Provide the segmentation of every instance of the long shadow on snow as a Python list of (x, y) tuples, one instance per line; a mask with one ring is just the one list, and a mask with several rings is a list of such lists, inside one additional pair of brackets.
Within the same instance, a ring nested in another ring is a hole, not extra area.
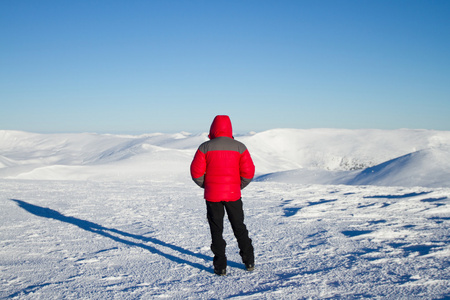
[[(118, 237), (111, 234), (112, 233), (146, 242), (150, 242), (154, 244), (166, 247), (183, 254), (188, 255), (202, 259), (206, 261), (212, 261), (212, 257), (191, 251), (162, 241), (155, 238), (140, 236), (112, 228), (107, 228), (92, 222), (64, 215), (55, 210), (34, 205), (21, 200), (10, 199), (15, 202), (22, 208), (28, 212), (37, 216), (56, 220), (74, 225), (84, 230), (98, 234), (124, 244), (131, 246), (139, 247), (161, 256), (167, 259), (180, 264), (186, 264), (204, 271), (212, 272), (212, 270), (200, 264), (189, 261), (161, 251), (152, 246), (127, 240), (121, 237)], [(231, 267), (242, 267), (238, 263), (229, 261), (228, 264)]]

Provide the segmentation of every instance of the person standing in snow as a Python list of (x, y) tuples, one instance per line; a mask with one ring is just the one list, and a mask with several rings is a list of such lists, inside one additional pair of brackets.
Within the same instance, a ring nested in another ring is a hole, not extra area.
[(225, 250), (226, 243), (222, 236), (224, 215), (226, 211), (240, 250), (240, 255), (247, 271), (254, 271), (254, 249), (245, 224), (241, 192), (253, 179), (256, 170), (249, 152), (244, 144), (235, 140), (232, 134), (232, 125), (229, 116), (223, 115), (218, 115), (214, 119), (210, 128), (209, 136), (210, 140), (200, 145), (191, 163), (190, 170), (192, 178), (196, 184), (204, 189), (204, 197), (206, 201), (207, 217), (210, 228), (212, 241), (211, 248), (214, 255), (213, 263), (215, 275), (226, 275), (227, 261)]

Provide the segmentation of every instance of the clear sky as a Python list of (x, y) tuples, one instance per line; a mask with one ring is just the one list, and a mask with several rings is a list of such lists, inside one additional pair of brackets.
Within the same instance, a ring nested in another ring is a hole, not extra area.
[(260, 131), (276, 128), (373, 128), (386, 129), (409, 128), (450, 130), (450, 0), (404, 0), (302, 1), (252, 0), (226, 1), (124, 0), (68, 1), (2, 0), (0, 7), (0, 129), (22, 130), (36, 132), (63, 132), (138, 133), (187, 131), (195, 133), (207, 131), (214, 116), (218, 114), (230, 114), (235, 132)]

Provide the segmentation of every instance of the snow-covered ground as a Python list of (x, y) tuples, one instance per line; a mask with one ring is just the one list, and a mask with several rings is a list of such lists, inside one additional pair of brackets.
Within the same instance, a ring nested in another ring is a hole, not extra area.
[(35, 299), (222, 299), (226, 298), (249, 299), (445, 299), (450, 297), (450, 207), (450, 132), (421, 130), (403, 130), (275, 129), (264, 132), (235, 137), (248, 146), (257, 167), (257, 178), (243, 192), (246, 222), (255, 246), (256, 270), (250, 274), (243, 269), (235, 240), (228, 225), (225, 233), (229, 263), (227, 277), (213, 275), (209, 232), (202, 192), (189, 178), (189, 164), (198, 145), (206, 139), (206, 134), (194, 135), (188, 133), (129, 136), (89, 134), (39, 134), (0, 130), (0, 298)]

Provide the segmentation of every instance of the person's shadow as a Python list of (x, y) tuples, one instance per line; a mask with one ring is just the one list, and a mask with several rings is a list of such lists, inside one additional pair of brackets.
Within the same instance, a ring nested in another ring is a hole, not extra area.
[[(186, 264), (204, 271), (213, 272), (212, 268), (208, 268), (201, 264), (193, 262), (187, 260), (161, 251), (156, 248), (143, 243), (136, 242), (125, 239), (125, 237), (130, 238), (144, 242), (166, 247), (185, 255), (188, 255), (202, 259), (208, 262), (212, 262), (213, 258), (203, 254), (193, 252), (175, 245), (170, 244), (154, 238), (137, 235), (112, 228), (107, 228), (92, 222), (64, 215), (52, 209), (38, 206), (16, 199), (10, 199), (17, 203), (23, 209), (32, 214), (37, 216), (56, 220), (74, 225), (84, 230), (95, 233), (121, 243), (131, 246), (139, 247), (161, 256), (176, 263), (182, 264)], [(228, 264), (231, 267), (241, 267), (238, 263), (229, 261)], [(121, 236), (121, 238), (110, 233), (114, 233)]]

